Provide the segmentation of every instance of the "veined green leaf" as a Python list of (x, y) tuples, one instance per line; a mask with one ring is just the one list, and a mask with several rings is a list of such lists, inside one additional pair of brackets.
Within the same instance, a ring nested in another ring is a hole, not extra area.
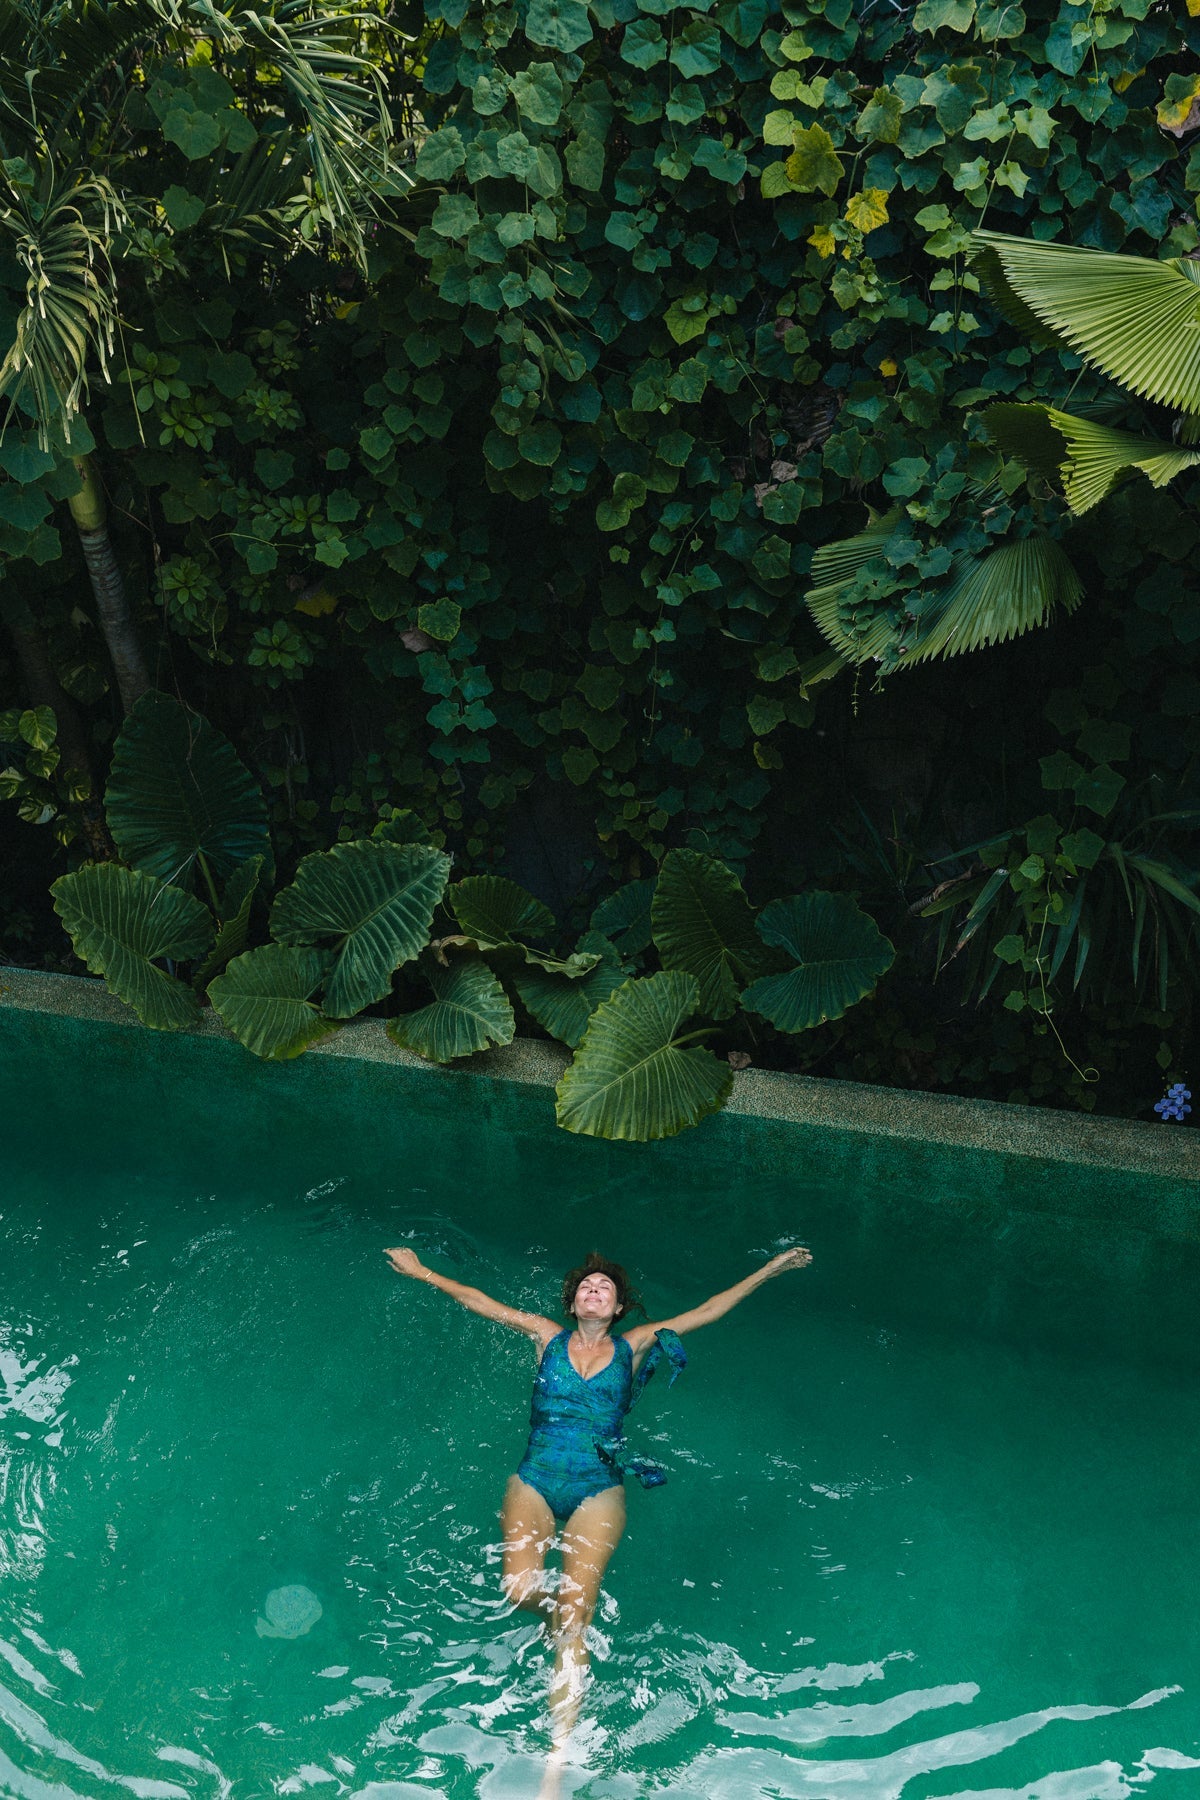
[(324, 1015), (311, 998), (333, 964), (331, 953), (310, 947), (270, 944), (237, 956), (210, 984), (207, 992), (214, 1008), (235, 1037), (257, 1057), (272, 1060), (289, 1059), (301, 1053), (308, 1045), (337, 1029), (335, 1022)]
[(655, 884), (651, 878), (626, 883), (604, 899), (594, 910), (591, 920), (592, 930), (608, 938), (622, 954), (634, 956), (648, 948), (652, 940), (651, 908)]
[(698, 1009), (713, 1018), (724, 1019), (734, 1012), (741, 987), (765, 970), (770, 960), (755, 929), (755, 915), (737, 878), (727, 866), (715, 858), (690, 850), (670, 850), (659, 872), (652, 905), (654, 940), (665, 968), (682, 970), (695, 976), (700, 985)]
[(515, 882), (500, 876), (467, 877), (449, 889), (446, 899), (463, 932), (483, 949), (511, 944), (526, 937), (544, 938), (554, 930), (555, 921), (549, 909)]
[(336, 959), (326, 987), (325, 1010), (330, 1018), (345, 1019), (385, 996), (396, 968), (416, 957), (428, 941), (434, 908), (443, 895), (451, 861), (445, 853), (425, 845), (398, 846), (370, 838), (337, 846), (302, 858), (294, 882), (277, 896), (271, 914), (271, 933), (282, 943), (306, 946), (323, 939), (335, 939)]
[(1077, 515), (1087, 511), (1137, 472), (1144, 473), (1154, 487), (1163, 487), (1182, 471), (1200, 464), (1200, 451), (1123, 431), (1051, 407), (998, 402), (980, 415), (985, 429), (998, 448), (1040, 474), (1060, 481), (1069, 504)]
[(598, 955), (600, 959), (590, 971), (575, 979), (531, 964), (512, 975), (513, 984), (530, 1015), (549, 1033), (572, 1048), (578, 1046), (597, 1007), (628, 979), (629, 974), (612, 944), (598, 933), (592, 932), (580, 937), (578, 953)]
[(840, 1016), (872, 990), (894, 960), (894, 949), (872, 920), (847, 896), (822, 891), (771, 902), (758, 917), (758, 929), (765, 943), (781, 948), (796, 964), (787, 973), (767, 976), (753, 983), (742, 996), (742, 1006), (767, 1018), (779, 1029), (794, 1034)]
[(697, 1009), (700, 987), (693, 976), (670, 970), (643, 979), (629, 980), (597, 1008), (573, 1060), (558, 1084), (557, 1115), (559, 1124), (572, 1132), (605, 1138), (644, 1142), (677, 1134), (723, 1106), (732, 1085), (732, 1070), (709, 1052), (689, 1045), (677, 1036), (681, 1024)]
[(105, 801), (107, 822), (121, 856), (132, 866), (169, 881), (181, 878), (202, 855), (216, 876), (226, 877), (251, 856), (270, 857), (266, 805), (261, 789), (225, 736), (205, 719), (163, 693), (149, 692), (139, 699), (126, 718), (116, 743)]
[(511, 1042), (515, 1034), (514, 1011), (499, 981), (479, 955), (455, 955), (445, 967), (429, 954), (422, 958), (422, 969), (434, 991), (435, 1000), (424, 1008), (388, 1021), (387, 1032), (397, 1044), (439, 1064)]
[(203, 954), (212, 942), (215, 926), (208, 910), (194, 897), (147, 874), (107, 863), (87, 866), (56, 881), (51, 888), (55, 907), (79, 956), (93, 973), (103, 975), (109, 988), (136, 1011), (143, 1023), (157, 1029), (180, 1029), (196, 1022), (200, 1013), (194, 995), (186, 984), (156, 965), (159, 959), (184, 960)]
[(1132, 392), (1188, 412), (1200, 412), (1200, 271), (1189, 258), (1157, 260), (983, 231), (973, 234), (974, 261), (983, 283), (998, 305), (1015, 324), (1066, 344)]

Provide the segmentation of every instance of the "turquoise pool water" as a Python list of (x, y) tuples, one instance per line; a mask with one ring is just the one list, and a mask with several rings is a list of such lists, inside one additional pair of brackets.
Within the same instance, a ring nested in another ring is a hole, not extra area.
[[(1181, 1800), (1200, 1793), (1199, 1404), (1180, 1287), (1191, 1265), (1183, 1247), (975, 1204), (964, 1168), (956, 1201), (824, 1180), (799, 1139), (794, 1169), (591, 1147), (472, 1108), (469, 1082), (440, 1113), (386, 1107), (373, 1084), (323, 1111), (317, 1073), (270, 1071), (271, 1087), (245, 1096), (234, 1064), (176, 1043), (134, 1066), (96, 1054), (51, 1086), (36, 1058), (11, 1071), (0, 1234), (0, 1793), (25, 1800), (328, 1793), (383, 1800), (536, 1794), (544, 1757), (547, 1657), (534, 1624), (497, 1606), (496, 1506), (523, 1444), (533, 1360), (527, 1343), (390, 1274), (378, 1247), (408, 1240), (434, 1265), (519, 1303), (552, 1311), (560, 1271), (593, 1245), (630, 1263), (659, 1314), (727, 1285), (787, 1240), (811, 1243), (815, 1268), (765, 1286), (724, 1322), (690, 1339), (691, 1367), (670, 1394), (654, 1383), (630, 1427), (671, 1470), (666, 1489), (630, 1493), (630, 1520), (597, 1621), (593, 1686), (564, 1792), (591, 1797), (798, 1796), (810, 1800)], [(306, 1589), (293, 1637), (283, 1602), (268, 1596)]]

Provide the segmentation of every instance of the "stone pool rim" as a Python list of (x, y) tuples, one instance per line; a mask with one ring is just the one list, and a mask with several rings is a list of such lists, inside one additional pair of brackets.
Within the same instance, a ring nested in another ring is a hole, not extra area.
[[(724, 1114), (742, 1118), (821, 1127), (869, 1140), (901, 1140), (1071, 1167), (1086, 1167), (1187, 1185), (1200, 1204), (1200, 1150), (1191, 1126), (1146, 1122), (751, 1068), (737, 1072)], [(472, 1079), (546, 1089), (552, 1090), (568, 1060), (566, 1049), (550, 1042), (519, 1038), (507, 1047), (479, 1054), (451, 1067), (434, 1065), (393, 1043), (379, 1018), (349, 1022), (296, 1059), (327, 1058), (397, 1066), (438, 1084)], [(182, 1032), (154, 1033), (98, 979), (4, 966), (0, 970), (0, 1013), (48, 1016), (137, 1031), (146, 1037), (235, 1042), (215, 1013), (206, 1010), (197, 1025)], [(683, 1138), (700, 1138), (712, 1122), (707, 1120)]]

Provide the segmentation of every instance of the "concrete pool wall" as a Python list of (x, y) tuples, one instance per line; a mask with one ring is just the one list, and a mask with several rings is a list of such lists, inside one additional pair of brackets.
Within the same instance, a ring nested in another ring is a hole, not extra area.
[(1182, 1245), (1200, 1243), (1200, 1135), (1192, 1127), (1128, 1121), (748, 1069), (735, 1074), (732, 1099), (721, 1114), (680, 1137), (652, 1145), (629, 1145), (578, 1138), (554, 1128), (553, 1090), (567, 1053), (554, 1044), (524, 1039), (453, 1068), (437, 1068), (391, 1043), (380, 1020), (352, 1022), (293, 1061), (265, 1064), (238, 1047), (212, 1012), (187, 1033), (150, 1032), (100, 981), (11, 969), (0, 970), (0, 1081), (10, 1134), (36, 1115), (38, 1129), (70, 1129), (71, 1085), (55, 1075), (66, 1060), (78, 1077), (116, 1092), (135, 1079), (161, 1094), (173, 1138), (203, 1144), (229, 1110), (253, 1109), (279, 1131), (319, 1113), (401, 1147), (406, 1108), (461, 1130), (465, 1116), (519, 1139), (536, 1138), (561, 1167), (564, 1180), (583, 1174), (607, 1179), (664, 1163), (737, 1182), (739, 1171), (812, 1179), (912, 1197), (936, 1207), (1087, 1221)]

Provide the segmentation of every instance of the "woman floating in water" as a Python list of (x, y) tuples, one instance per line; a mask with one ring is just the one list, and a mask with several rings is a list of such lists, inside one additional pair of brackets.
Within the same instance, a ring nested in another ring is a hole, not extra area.
[[(809, 1250), (799, 1246), (783, 1252), (738, 1283), (673, 1318), (638, 1326), (614, 1337), (613, 1328), (639, 1303), (621, 1266), (594, 1254), (564, 1278), (561, 1309), (575, 1324), (567, 1330), (548, 1318), (513, 1308), (425, 1267), (410, 1248), (385, 1251), (395, 1271), (432, 1285), (474, 1313), (523, 1333), (537, 1344), (540, 1358), (532, 1402), (530, 1439), (518, 1471), (508, 1481), (501, 1514), (504, 1537), (502, 1587), (510, 1603), (551, 1620), (556, 1663), (551, 1702), (555, 1741), (562, 1744), (573, 1726), (588, 1665), (585, 1635), (596, 1605), (605, 1568), (623, 1532), (626, 1516), (623, 1474), (629, 1471), (650, 1487), (666, 1479), (657, 1465), (629, 1455), (621, 1435), (624, 1417), (662, 1358), (670, 1361), (672, 1382), (687, 1360), (677, 1335), (717, 1321), (768, 1279), (811, 1263)], [(545, 1556), (557, 1533), (561, 1529), (562, 1574), (553, 1598), (547, 1586)]]

